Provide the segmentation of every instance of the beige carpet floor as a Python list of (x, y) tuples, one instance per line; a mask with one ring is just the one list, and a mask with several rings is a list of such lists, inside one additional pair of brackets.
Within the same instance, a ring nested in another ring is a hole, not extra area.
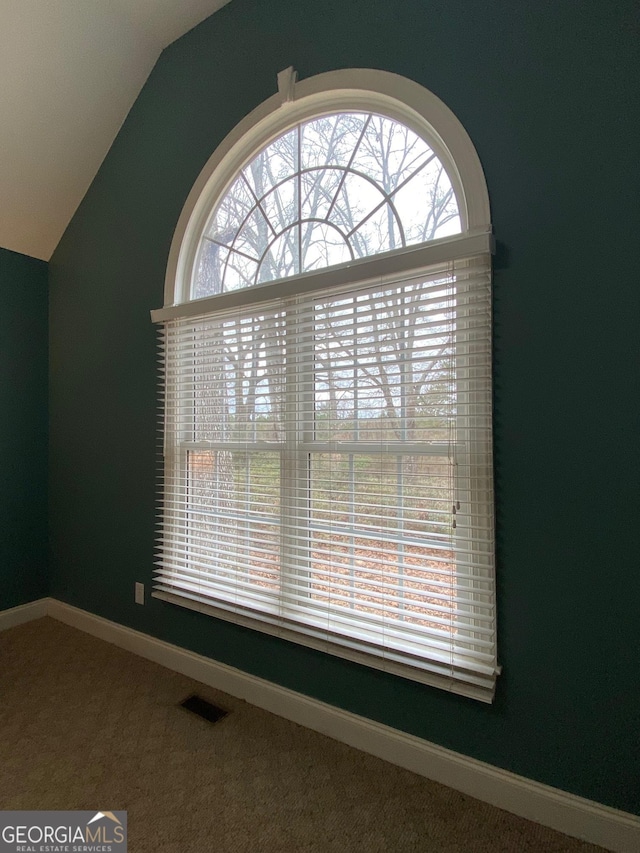
[[(341, 853), (574, 853), (601, 850), (496, 809), (270, 714), (47, 618), (0, 632), (0, 809), (47, 809), (128, 810), (129, 853)], [(231, 711), (225, 719), (213, 725), (177, 706), (193, 690)]]

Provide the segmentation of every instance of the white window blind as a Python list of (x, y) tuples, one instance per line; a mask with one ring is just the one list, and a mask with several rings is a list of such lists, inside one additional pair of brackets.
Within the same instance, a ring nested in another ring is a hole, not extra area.
[(154, 595), (401, 675), (491, 701), (496, 675), (493, 514), (491, 443), (490, 260), (488, 252), (467, 254), (468, 236), (430, 247), (432, 261), (417, 272), (371, 277), (375, 259), (356, 269), (310, 275), (192, 302), (160, 312), (164, 403), (164, 502)]

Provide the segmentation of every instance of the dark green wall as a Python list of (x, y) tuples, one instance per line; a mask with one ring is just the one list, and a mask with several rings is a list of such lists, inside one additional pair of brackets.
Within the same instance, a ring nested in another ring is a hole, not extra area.
[[(638, 556), (638, 301), (637, 257), (630, 250), (640, 234), (637, 176), (637, 26), (635, 3), (436, 0), (236, 0), (163, 53), (51, 261), (51, 504), (54, 594), (66, 601), (298, 690), (507, 769), (623, 809), (640, 812)], [(240, 119), (276, 90), (276, 73), (293, 64), (303, 77), (340, 67), (378, 67), (412, 78), (436, 93), (458, 115), (475, 144), (486, 172), (499, 247), (495, 275), (495, 436), (499, 579), (499, 649), (504, 671), (491, 707), (353, 665), (154, 600), (144, 608), (133, 605), (133, 581), (151, 582), (154, 530), (157, 429), (155, 337), (148, 311), (162, 304), (164, 275), (172, 234), (186, 196), (211, 152)]]
[(48, 593), (47, 556), (47, 360), (48, 338), (47, 309), (47, 263), (0, 248), (0, 611), (38, 599)]

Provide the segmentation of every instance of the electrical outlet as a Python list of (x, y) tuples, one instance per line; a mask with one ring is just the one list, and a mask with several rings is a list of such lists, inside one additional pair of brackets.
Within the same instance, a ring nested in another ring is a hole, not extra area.
[(145, 588), (143, 583), (135, 582), (135, 603), (141, 605), (145, 605)]

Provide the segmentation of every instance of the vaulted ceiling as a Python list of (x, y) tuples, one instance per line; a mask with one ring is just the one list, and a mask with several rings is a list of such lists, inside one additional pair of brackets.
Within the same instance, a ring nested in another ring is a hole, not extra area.
[(229, 0), (0, 0), (0, 247), (48, 260), (91, 182), (162, 49), (224, 5)]

